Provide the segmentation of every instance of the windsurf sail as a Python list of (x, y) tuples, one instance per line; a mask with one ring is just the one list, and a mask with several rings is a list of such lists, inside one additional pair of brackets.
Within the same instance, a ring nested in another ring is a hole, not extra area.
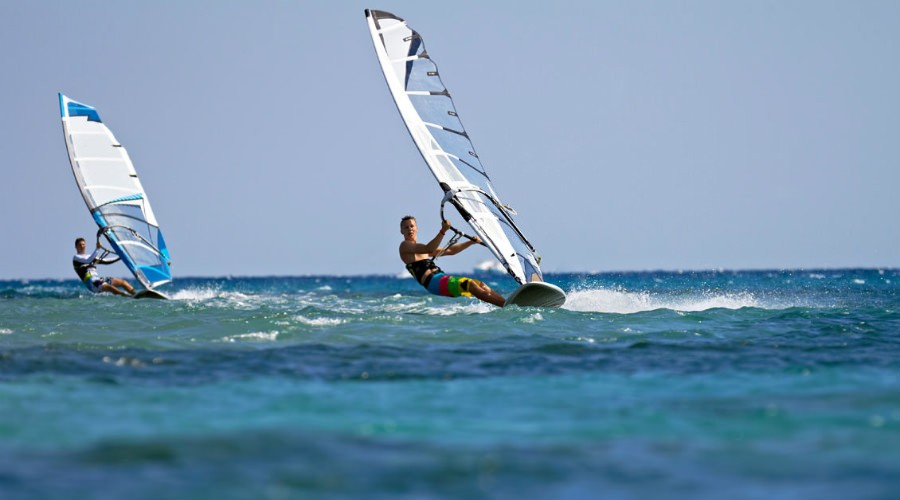
[(519, 284), (544, 280), (539, 265), (540, 257), (513, 220), (514, 211), (500, 200), (461, 122), (450, 94), (442, 82), (437, 66), (426, 51), (422, 37), (401, 18), (385, 11), (366, 10), (367, 21), (377, 56), (388, 86), (403, 120), (413, 140), (439, 185), (445, 194), (441, 206), (448, 202), (455, 207), (507, 271)]
[(66, 144), (73, 173), (84, 200), (94, 220), (99, 225), (98, 242), (102, 236), (139, 282), (148, 290), (171, 281), (170, 258), (164, 239), (147, 197), (127, 152), (101, 120), (96, 109), (59, 94), (60, 111)]

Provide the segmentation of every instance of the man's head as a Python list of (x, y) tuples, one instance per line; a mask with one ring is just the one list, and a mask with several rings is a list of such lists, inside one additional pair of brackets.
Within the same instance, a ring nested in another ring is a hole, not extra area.
[(84, 238), (79, 237), (75, 241), (75, 247), (79, 254), (80, 253), (84, 253), (84, 252), (86, 248), (86, 242)]
[(401, 234), (406, 238), (415, 237), (417, 230), (417, 223), (415, 217), (410, 215), (405, 215), (401, 220), (400, 228), (401, 230)]

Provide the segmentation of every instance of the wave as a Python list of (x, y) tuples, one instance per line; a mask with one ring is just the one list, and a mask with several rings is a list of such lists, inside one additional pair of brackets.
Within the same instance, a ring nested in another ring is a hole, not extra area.
[[(355, 317), (371, 313), (416, 314), (431, 316), (473, 315), (490, 313), (497, 308), (473, 299), (445, 299), (428, 296), (397, 294), (361, 300), (336, 296), (324, 289), (296, 294), (288, 293), (245, 293), (211, 286), (177, 290), (171, 298), (193, 306), (232, 309), (255, 309), (260, 307), (291, 308), (298, 306), (311, 309), (308, 314), (292, 316), (294, 321), (307, 326), (336, 326), (347, 322), (346, 314)], [(568, 291), (564, 309), (576, 312), (594, 312), (628, 314), (664, 309), (687, 312), (702, 311), (719, 308), (736, 309), (747, 307), (770, 309), (782, 309), (791, 307), (795, 304), (779, 304), (762, 300), (749, 291), (728, 292), (708, 291), (676, 296), (647, 291), (629, 291), (625, 289), (600, 288), (596, 289), (579, 289)], [(340, 317), (328, 317), (335, 314)]]
[(224, 291), (218, 287), (210, 286), (205, 287), (201, 287), (182, 289), (177, 291), (171, 295), (171, 299), (181, 301), (196, 302), (209, 301), (215, 299), (242, 300), (246, 300), (249, 295), (235, 291)]
[(278, 330), (270, 332), (255, 332), (239, 334), (228, 336), (222, 339), (223, 341), (228, 342), (255, 341), (272, 342), (277, 341), (279, 334)]
[(311, 318), (300, 315), (294, 317), (294, 320), (302, 324), (310, 326), (337, 326), (346, 323), (346, 319), (323, 317), (317, 317)]
[(664, 309), (685, 312), (694, 312), (720, 308), (725, 309), (740, 309), (746, 307), (770, 309), (786, 309), (792, 305), (768, 304), (749, 292), (719, 292), (707, 291), (688, 296), (671, 296), (644, 291), (635, 292), (619, 289), (587, 289), (567, 292), (567, 300), (563, 308), (571, 311), (584, 312), (596, 312), (628, 314)]

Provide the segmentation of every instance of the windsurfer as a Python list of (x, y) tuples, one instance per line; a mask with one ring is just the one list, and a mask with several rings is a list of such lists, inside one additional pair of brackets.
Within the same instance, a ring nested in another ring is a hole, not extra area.
[(404, 238), (399, 247), (400, 258), (405, 263), (407, 268), (416, 280), (432, 294), (451, 297), (466, 296), (473, 296), (485, 302), (501, 307), (505, 305), (505, 298), (480, 281), (466, 277), (462, 277), (447, 275), (434, 263), (432, 258), (436, 255), (454, 255), (479, 242), (480, 238), (452, 245), (444, 249), (440, 245), (447, 231), (451, 227), (449, 221), (444, 220), (438, 233), (428, 244), (417, 243), (417, 226), (416, 219), (412, 216), (404, 216), (401, 221), (401, 233)]
[[(109, 292), (117, 295), (128, 296), (133, 296), (135, 292), (134, 288), (125, 280), (118, 278), (105, 278), (100, 276), (97, 272), (95, 265), (96, 260), (98, 260), (99, 254), (103, 249), (98, 239), (96, 250), (90, 254), (86, 254), (86, 243), (84, 238), (78, 238), (75, 242), (76, 253), (73, 258), (73, 266), (79, 277), (89, 290), (93, 293)], [(127, 292), (122, 290), (123, 287)]]

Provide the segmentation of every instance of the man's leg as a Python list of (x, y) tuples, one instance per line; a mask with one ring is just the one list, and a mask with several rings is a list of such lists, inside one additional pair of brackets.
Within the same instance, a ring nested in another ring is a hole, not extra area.
[(130, 296), (130, 295), (109, 283), (103, 283), (100, 288), (103, 291), (109, 292), (117, 295), (126, 296)]
[(468, 290), (472, 295), (481, 300), (502, 308), (505, 304), (506, 300), (503, 296), (493, 290), (485, 284), (480, 284), (473, 280), (468, 283)]
[(125, 280), (117, 278), (112, 278), (112, 285), (116, 287), (124, 288), (130, 295), (134, 295), (135, 291), (131, 284)]

